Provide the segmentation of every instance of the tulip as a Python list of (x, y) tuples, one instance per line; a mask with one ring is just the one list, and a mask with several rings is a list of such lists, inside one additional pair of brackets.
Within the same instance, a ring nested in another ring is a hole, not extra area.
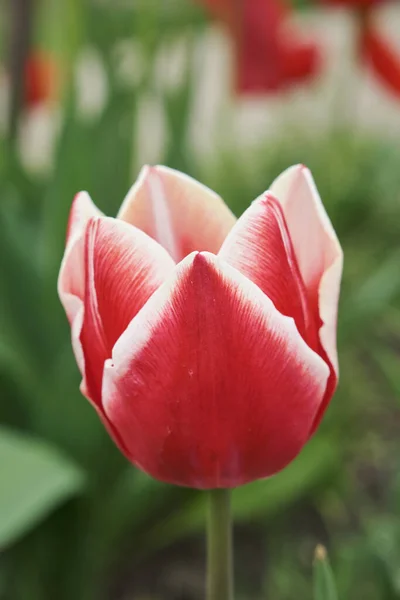
[(320, 59), (318, 50), (315, 44), (300, 40), (293, 26), (288, 26), (289, 11), (283, 0), (254, 0), (243, 2), (236, 0), (198, 0), (207, 8), (211, 15), (226, 24), (233, 40), (237, 66), (236, 84), (239, 94), (261, 94), (285, 90), (297, 83), (314, 78), (318, 72)]
[(32, 52), (28, 57), (25, 64), (25, 95), (24, 100), (27, 107), (35, 107), (52, 100), (57, 96), (57, 70), (55, 62), (50, 57), (43, 53), (37, 52)]
[(194, 180), (167, 167), (145, 167), (123, 203), (116, 219), (103, 216), (85, 191), (75, 196), (70, 215), (65, 252), (58, 281), (59, 294), (71, 326), (73, 350), (82, 376), (81, 391), (93, 405), (118, 447), (131, 462), (160, 481), (203, 489), (230, 488), (277, 473), (293, 460), (315, 431), (337, 385), (336, 319), (343, 253), (308, 169), (300, 165), (288, 169), (237, 220), (219, 196)]
[(393, 96), (400, 100), (400, 56), (386, 41), (375, 28), (370, 19), (365, 18), (361, 33), (361, 53), (365, 61), (379, 80)]
[(346, 7), (354, 11), (358, 19), (359, 27), (359, 41), (358, 46), (360, 58), (370, 69), (386, 89), (393, 94), (396, 98), (400, 99), (400, 56), (385, 39), (379, 31), (374, 19), (374, 14), (376, 7), (382, 5), (385, 0), (322, 0), (323, 2), (337, 6)]

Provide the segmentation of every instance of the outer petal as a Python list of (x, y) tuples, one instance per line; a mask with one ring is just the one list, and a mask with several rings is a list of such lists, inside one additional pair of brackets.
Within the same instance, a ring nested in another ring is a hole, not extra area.
[(102, 217), (91, 220), (86, 230), (85, 243), (85, 289), (83, 326), (80, 338), (85, 358), (85, 378), (90, 397), (97, 403), (101, 403), (101, 386), (104, 363), (106, 359), (111, 357), (112, 349), (115, 343), (131, 321), (153, 293), (173, 271), (175, 264), (166, 251), (157, 243), (144, 233), (131, 225), (111, 218)]
[(142, 170), (137, 181), (128, 194), (121, 207), (118, 217), (135, 225), (162, 244), (177, 262), (194, 250), (205, 250), (217, 253), (225, 237), (235, 222), (235, 217), (217, 194), (188, 176), (163, 166), (150, 167), (146, 166)]
[(102, 214), (93, 203), (87, 192), (80, 192), (75, 197), (71, 208), (67, 230), (67, 243), (58, 278), (58, 291), (61, 302), (65, 310), (71, 326), (73, 348), (81, 373), (83, 373), (83, 359), (82, 350), (79, 338), (83, 317), (84, 279), (84, 235), (88, 222), (92, 218)]
[(83, 191), (75, 195), (71, 208), (68, 221), (66, 239), (67, 245), (81, 235), (82, 235), (90, 218), (98, 216), (102, 216), (103, 213), (95, 206), (88, 193)]
[(306, 290), (299, 271), (296, 258), (281, 206), (278, 200), (268, 193), (263, 197), (256, 200), (242, 216), (228, 235), (219, 252), (219, 256), (259, 286), (262, 291), (271, 299), (277, 309), (284, 315), (293, 317), (299, 331), (303, 338), (315, 351), (319, 347), (317, 333), (318, 321), (309, 304)]
[(60, 271), (58, 282), (58, 292), (71, 326), (71, 332), (72, 344), (77, 363), (82, 376), (81, 391), (93, 404), (106, 428), (120, 449), (125, 455), (129, 456), (124, 444), (103, 412), (100, 400), (91, 396), (87, 387), (85, 371), (85, 359), (81, 340), (81, 336), (84, 318), (85, 274), (84, 264), (85, 246), (85, 233), (90, 219), (96, 218), (102, 214), (93, 203), (89, 195), (85, 192), (80, 192), (75, 196), (71, 209), (68, 223), (66, 248)]
[(271, 191), (281, 203), (301, 273), (311, 304), (318, 313), (322, 323), (319, 334), (322, 348), (322, 353), (333, 368), (325, 397), (313, 428), (315, 430), (336, 386), (338, 374), (338, 364), (336, 342), (337, 313), (343, 260), (343, 253), (332, 225), (325, 211), (310, 171), (301, 164), (288, 169), (275, 180), (271, 187)]
[(156, 478), (172, 483), (200, 488), (233, 487), (280, 470), (295, 457), (307, 439), (310, 427), (325, 391), (329, 370), (324, 361), (308, 347), (299, 334), (292, 319), (282, 316), (257, 286), (218, 258), (207, 253), (191, 255), (177, 267), (175, 277), (156, 292), (114, 346), (112, 361), (107, 361), (103, 381), (104, 410), (126, 445), (134, 462)]

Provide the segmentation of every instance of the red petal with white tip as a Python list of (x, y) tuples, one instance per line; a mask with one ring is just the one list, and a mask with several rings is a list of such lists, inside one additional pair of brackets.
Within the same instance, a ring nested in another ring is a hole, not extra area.
[(325, 391), (329, 370), (325, 362), (304, 342), (292, 320), (282, 315), (256, 285), (217, 257), (205, 253), (188, 256), (177, 268), (173, 278), (152, 296), (115, 345), (112, 358), (105, 366), (102, 395), (105, 413), (121, 437), (133, 462), (156, 478), (172, 483), (200, 488), (233, 487), (278, 472), (295, 457), (307, 440), (310, 428)]
[(85, 285), (84, 316), (81, 339), (85, 361), (85, 373), (86, 385), (89, 395), (96, 404), (101, 403), (101, 389), (104, 361), (111, 356), (113, 346), (135, 316), (153, 293), (173, 271), (175, 263), (164, 249), (147, 235), (131, 225), (111, 218), (101, 217), (90, 221), (86, 231), (85, 246)]
[(117, 217), (138, 227), (159, 242), (177, 262), (194, 250), (205, 250), (217, 253), (224, 239), (236, 220), (232, 213), (217, 194), (188, 176), (167, 167), (158, 166), (143, 168), (137, 181), (128, 194)]
[(307, 293), (298, 268), (296, 257), (280, 203), (272, 194), (268, 193), (254, 202), (238, 221), (227, 237), (219, 252), (219, 256), (259, 286), (262, 291), (271, 299), (277, 309), (284, 315), (293, 317), (299, 331), (303, 338), (315, 351), (318, 347), (317, 331), (318, 325), (318, 315), (313, 314), (308, 300)]
[(82, 374), (84, 369), (82, 350), (79, 338), (83, 320), (84, 278), (84, 236), (89, 220), (102, 214), (93, 203), (87, 192), (80, 192), (75, 196), (70, 212), (67, 230), (67, 243), (58, 278), (58, 293), (71, 326), (72, 343), (77, 362)]
[(68, 221), (66, 239), (67, 244), (74, 239), (83, 233), (86, 226), (91, 217), (102, 216), (103, 213), (95, 206), (88, 193), (83, 191), (75, 195), (71, 208)]
[(321, 355), (333, 366), (325, 397), (312, 430), (315, 430), (337, 384), (338, 366), (336, 342), (337, 314), (343, 259), (343, 253), (332, 225), (325, 211), (310, 171), (301, 164), (288, 169), (277, 178), (269, 190), (281, 203), (301, 274), (312, 309), (317, 312), (322, 323), (319, 332), (321, 347)]

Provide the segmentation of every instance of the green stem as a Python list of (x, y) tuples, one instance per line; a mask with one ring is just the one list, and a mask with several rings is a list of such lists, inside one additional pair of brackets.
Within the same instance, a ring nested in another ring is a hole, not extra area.
[(232, 539), (232, 528), (230, 508), (230, 490), (224, 489), (216, 489), (208, 491), (208, 505), (207, 542), (207, 600), (233, 600), (233, 562)]

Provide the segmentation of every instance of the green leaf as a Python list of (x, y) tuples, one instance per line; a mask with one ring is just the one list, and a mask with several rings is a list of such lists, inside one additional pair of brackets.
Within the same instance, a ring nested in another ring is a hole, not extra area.
[(314, 600), (338, 600), (335, 581), (328, 559), (326, 550), (323, 546), (318, 545), (315, 552), (314, 567)]
[(2, 549), (16, 540), (43, 519), (59, 504), (81, 491), (84, 483), (84, 476), (80, 469), (55, 449), (42, 441), (0, 426), (0, 479), (1, 483), (0, 504), (0, 548)]

